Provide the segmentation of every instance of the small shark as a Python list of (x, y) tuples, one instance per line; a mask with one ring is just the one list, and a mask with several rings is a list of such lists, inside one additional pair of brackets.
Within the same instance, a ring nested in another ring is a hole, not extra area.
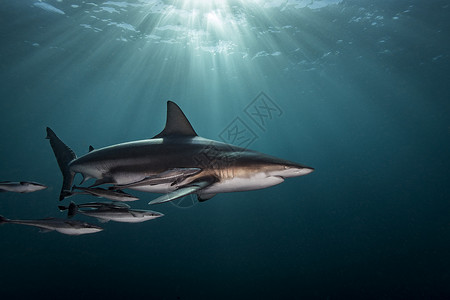
[(91, 209), (98, 208), (124, 208), (129, 210), (130, 206), (122, 202), (112, 202), (108, 203), (104, 202), (91, 202), (80, 204), (76, 204), (72, 202), (71, 202), (69, 206), (58, 206), (59, 210), (61, 211), (68, 210), (68, 217), (70, 218), (74, 216), (77, 212), (79, 207), (80, 208), (93, 208)]
[(197, 194), (198, 201), (204, 201), (219, 193), (255, 190), (270, 187), (283, 182), (285, 178), (301, 176), (311, 173), (314, 169), (297, 163), (281, 159), (254, 151), (224, 143), (199, 137), (181, 109), (173, 101), (168, 101), (166, 125), (162, 132), (150, 139), (124, 143), (93, 150), (83, 156), (77, 158), (74, 152), (60, 140), (52, 130), (47, 127), (47, 135), (63, 176), (63, 183), (59, 199), (62, 200), (69, 195), (75, 174), (80, 173), (83, 177), (83, 182), (93, 177), (97, 180), (91, 187), (103, 184), (111, 184), (116, 187), (126, 186), (132, 189), (166, 194), (148, 203), (153, 204), (167, 202), (191, 194)]
[[(103, 203), (91, 203), (90, 206), (85, 204), (77, 205), (72, 201), (68, 207), (62, 206), (58, 206), (61, 211), (68, 210), (68, 216), (70, 217), (74, 216), (78, 212), (88, 216), (97, 218), (102, 222), (107, 222), (111, 220), (116, 222), (135, 223), (143, 222), (149, 220), (164, 216), (164, 214), (157, 212), (149, 210), (129, 209), (131, 208), (122, 205), (118, 206), (113, 204)], [(93, 209), (81, 209), (83, 208), (95, 208)]]
[(37, 191), (42, 190), (47, 188), (48, 187), (44, 185), (36, 182), (29, 182), (23, 181), (19, 182), (3, 181), (4, 182), (0, 182), (0, 192), (9, 192), (24, 193), (28, 193)]
[(182, 181), (188, 177), (197, 174), (202, 170), (199, 168), (177, 168), (175, 169), (171, 169), (155, 175), (149, 176), (140, 181), (133, 183), (122, 185), (115, 185), (113, 188), (119, 189), (136, 187), (150, 185), (156, 185), (160, 184), (171, 183), (171, 185), (177, 184), (177, 183)]
[(6, 223), (19, 224), (33, 226), (40, 228), (42, 232), (55, 231), (68, 235), (80, 235), (84, 234), (95, 233), (103, 230), (103, 228), (84, 222), (72, 220), (60, 219), (55, 218), (51, 218), (36, 220), (11, 220), (4, 217), (0, 215), (0, 224)]
[(76, 192), (72, 191), (71, 193), (72, 195), (77, 194), (89, 194), (98, 197), (109, 199), (115, 201), (124, 201), (124, 202), (140, 200), (136, 197), (124, 192), (120, 190), (115, 190), (105, 189), (97, 187), (95, 188), (81, 187), (73, 186), (72, 190), (79, 190), (83, 192)]
[[(90, 202), (86, 203), (78, 204), (76, 206), (79, 208), (98, 208), (102, 207), (119, 208), (131, 208), (128, 204), (121, 202)], [(64, 206), (59, 206), (60, 208)]]

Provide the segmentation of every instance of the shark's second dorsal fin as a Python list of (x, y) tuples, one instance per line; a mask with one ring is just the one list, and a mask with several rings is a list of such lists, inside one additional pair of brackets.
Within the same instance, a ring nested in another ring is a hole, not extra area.
[(166, 124), (164, 130), (157, 135), (152, 138), (160, 138), (176, 136), (188, 136), (193, 137), (197, 135), (190, 123), (178, 105), (171, 101), (167, 101), (167, 115)]

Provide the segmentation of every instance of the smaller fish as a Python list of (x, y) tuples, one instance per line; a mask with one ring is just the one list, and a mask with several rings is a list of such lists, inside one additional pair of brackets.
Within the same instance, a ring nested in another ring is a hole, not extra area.
[(84, 203), (76, 205), (80, 208), (97, 208), (101, 207), (120, 208), (131, 208), (129, 205), (121, 202), (109, 202), (111, 203), (103, 202), (87, 202), (89, 203)]
[(6, 223), (27, 225), (36, 227), (40, 228), (42, 232), (55, 231), (68, 235), (80, 235), (85, 234), (94, 233), (104, 230), (101, 227), (91, 224), (84, 222), (73, 220), (60, 219), (54, 218), (41, 219), (37, 220), (11, 220), (4, 217), (0, 215), (0, 224)]
[(72, 190), (76, 189), (81, 191), (83, 192), (73, 192), (70, 194), (89, 194), (98, 197), (109, 199), (115, 201), (124, 201), (122, 202), (134, 201), (139, 200), (139, 198), (124, 192), (120, 190), (116, 190), (99, 188), (98, 187), (94, 188), (81, 187), (73, 186)]
[(37, 191), (42, 190), (47, 188), (48, 187), (44, 185), (36, 182), (29, 182), (23, 181), (19, 182), (3, 181), (4, 182), (0, 182), (0, 192), (9, 192), (24, 193), (28, 193)]
[(109, 203), (101, 202), (91, 202), (80, 204), (78, 204), (78, 205), (73, 202), (71, 202), (69, 206), (58, 206), (59, 210), (61, 211), (68, 210), (68, 217), (70, 218), (74, 216), (77, 212), (79, 207), (80, 208), (94, 208), (92, 209), (105, 207), (108, 208), (126, 208), (124, 209), (130, 208), (130, 206), (124, 203), (120, 202)]
[(172, 186), (178, 184), (183, 181), (187, 178), (196, 174), (197, 174), (203, 170), (200, 168), (173, 168), (158, 174), (149, 176), (139, 181), (127, 184), (121, 185), (115, 185), (114, 188), (117, 189), (129, 188), (150, 185), (155, 185), (162, 184), (171, 183)]
[[(86, 206), (86, 204), (82, 204), (78, 205), (73, 202), (72, 201), (68, 207), (62, 206), (58, 206), (61, 211), (68, 210), (68, 216), (71, 217), (77, 213), (81, 213), (88, 216), (97, 218), (99, 221), (104, 222), (112, 221), (130, 223), (137, 223), (142, 222), (164, 216), (164, 214), (154, 211), (149, 210), (131, 209), (129, 207), (121, 206), (122, 205), (116, 206), (114, 203), (110, 204), (104, 203), (104, 205), (101, 203), (91, 203), (91, 206)], [(82, 209), (84, 208), (94, 208), (92, 209)]]

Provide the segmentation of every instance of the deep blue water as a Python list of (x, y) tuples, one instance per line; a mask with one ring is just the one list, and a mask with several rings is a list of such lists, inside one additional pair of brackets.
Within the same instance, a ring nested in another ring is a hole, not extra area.
[[(33, 180), (49, 185), (48, 190), (27, 194), (0, 193), (0, 214), (9, 218), (27, 219), (64, 216), (56, 207), (62, 178), (48, 141), (43, 138), (48, 125), (79, 155), (86, 154), (90, 144), (97, 148), (128, 141), (150, 138), (162, 130), (165, 120), (166, 100), (172, 100), (179, 104), (200, 136), (218, 140), (227, 140), (225, 132), (238, 122), (245, 125), (247, 138), (233, 141), (255, 150), (315, 167), (315, 172), (264, 190), (218, 195), (211, 200), (183, 209), (170, 203), (150, 207), (146, 204), (157, 194), (135, 193), (143, 199), (132, 207), (162, 211), (165, 217), (139, 224), (105, 223), (103, 232), (77, 237), (54, 233), (40, 233), (36, 228), (7, 224), (0, 226), (0, 292), (3, 299), (41, 297), (74, 299), (107, 298), (186, 299), (450, 299), (450, 160), (449, 73), (450, 51), (450, 1), (359, 1), (353, 0), (277, 1), (151, 1), (23, 1), (7, 0), (0, 3), (0, 135), (0, 180)], [(248, 114), (262, 94), (276, 110), (261, 119)], [(78, 197), (78, 202), (94, 200), (87, 197)], [(76, 218), (96, 223), (96, 219)]]

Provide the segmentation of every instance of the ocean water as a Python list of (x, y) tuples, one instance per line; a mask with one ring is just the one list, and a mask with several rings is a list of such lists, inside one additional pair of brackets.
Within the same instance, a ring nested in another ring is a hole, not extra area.
[[(50, 186), (46, 190), (28, 194), (0, 193), (0, 215), (18, 220), (66, 216), (57, 207), (62, 177), (44, 131), (48, 125), (80, 156), (87, 153), (89, 145), (98, 148), (123, 142), (151, 138), (164, 128), (167, 99), (179, 104), (200, 136), (228, 142), (314, 167), (315, 172), (264, 190), (223, 194), (201, 204), (187, 197), (181, 202), (147, 206), (158, 194), (135, 192), (142, 200), (131, 204), (134, 208), (153, 209), (164, 213), (165, 217), (137, 224), (107, 222), (102, 233), (70, 237), (56, 232), (44, 233), (33, 227), (9, 224), (0, 225), (0, 294), (3, 299), (57, 298), (74, 299), (450, 299), (450, 116), (449, 64), (450, 60), (450, 1), (399, 0), (393, 1), (320, 0), (178, 1), (140, 0), (119, 1), (31, 0), (5, 0), (0, 3), (0, 135), (0, 180), (37, 181)], [(86, 195), (71, 198), (78, 202), (96, 200)], [(99, 224), (95, 219), (77, 215), (76, 219)]]

